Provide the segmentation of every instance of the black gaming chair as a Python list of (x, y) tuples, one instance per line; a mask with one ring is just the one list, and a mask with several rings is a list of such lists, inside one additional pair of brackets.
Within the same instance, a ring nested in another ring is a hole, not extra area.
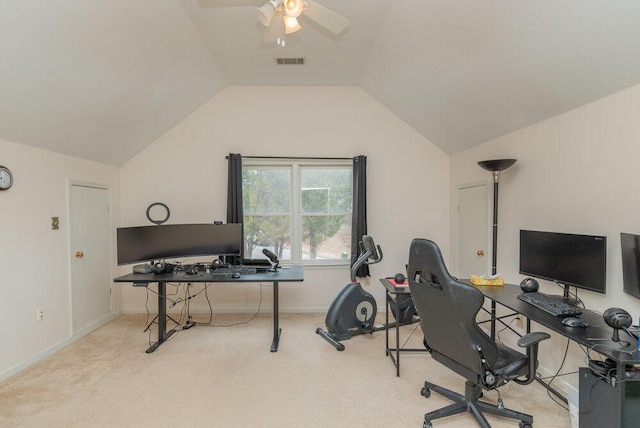
[(550, 337), (547, 333), (536, 332), (525, 335), (518, 342), (519, 347), (526, 348), (526, 355), (493, 341), (476, 323), (476, 316), (484, 302), (484, 295), (473, 286), (459, 281), (450, 275), (445, 265), (439, 247), (428, 239), (415, 239), (411, 242), (408, 269), (408, 276), (411, 295), (420, 318), (424, 337), (424, 343), (431, 354), (432, 358), (467, 379), (464, 396), (426, 381), (421, 392), (427, 398), (432, 390), (452, 400), (453, 404), (425, 415), (424, 428), (431, 428), (431, 420), (464, 412), (471, 412), (481, 427), (491, 427), (482, 412), (520, 420), (520, 428), (532, 427), (533, 416), (504, 408), (498, 392), (498, 406), (479, 401), (483, 390), (494, 390), (512, 380), (521, 384), (529, 384), (534, 380), (537, 363), (538, 342)]

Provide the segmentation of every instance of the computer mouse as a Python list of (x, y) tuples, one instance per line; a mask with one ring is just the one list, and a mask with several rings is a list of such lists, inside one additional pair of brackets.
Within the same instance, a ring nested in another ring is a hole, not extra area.
[(230, 276), (235, 279), (241, 278), (241, 277), (240, 273), (236, 272), (235, 272)]
[(580, 328), (584, 328), (588, 326), (588, 325), (583, 319), (576, 317), (567, 317), (562, 320), (562, 324), (566, 326)]

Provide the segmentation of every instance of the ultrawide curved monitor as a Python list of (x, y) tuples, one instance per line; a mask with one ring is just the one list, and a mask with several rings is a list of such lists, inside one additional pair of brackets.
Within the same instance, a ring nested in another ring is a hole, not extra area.
[(230, 224), (187, 224), (129, 227), (117, 229), (117, 253), (118, 265), (174, 258), (197, 256), (239, 256), (241, 252), (242, 240), (242, 224), (238, 223)]

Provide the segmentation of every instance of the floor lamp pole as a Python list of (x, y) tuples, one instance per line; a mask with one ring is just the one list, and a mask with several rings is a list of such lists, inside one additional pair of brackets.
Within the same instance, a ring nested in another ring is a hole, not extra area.
[(493, 224), (492, 247), (492, 267), (491, 274), (494, 275), (497, 273), (497, 245), (498, 223), (498, 199), (499, 179), (500, 171), (492, 171), (494, 184), (493, 188), (494, 190), (493, 197)]
[(492, 238), (492, 267), (491, 274), (494, 275), (497, 273), (497, 243), (498, 221), (498, 198), (499, 180), (501, 172), (512, 166), (516, 161), (516, 159), (500, 159), (496, 160), (490, 160), (478, 162), (479, 166), (486, 170), (492, 172), (494, 186), (493, 189), (493, 231)]

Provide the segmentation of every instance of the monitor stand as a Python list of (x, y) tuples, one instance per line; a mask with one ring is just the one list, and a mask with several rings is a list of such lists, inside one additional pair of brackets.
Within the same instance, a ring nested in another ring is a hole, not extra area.
[(570, 296), (569, 290), (569, 286), (570, 285), (562, 284), (564, 288), (563, 294), (562, 296), (558, 295), (549, 295), (550, 298), (566, 303), (573, 306), (579, 306), (580, 301), (578, 298)]

